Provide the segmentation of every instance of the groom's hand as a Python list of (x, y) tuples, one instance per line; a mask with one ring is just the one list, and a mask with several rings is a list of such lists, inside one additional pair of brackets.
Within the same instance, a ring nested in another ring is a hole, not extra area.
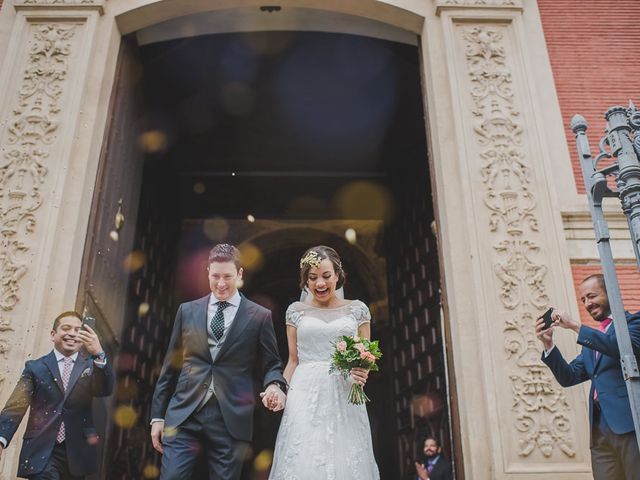
[(151, 426), (151, 433), (152, 443), (155, 450), (162, 454), (163, 452), (162, 441), (164, 434), (164, 421), (155, 421)]
[(274, 384), (270, 384), (265, 391), (260, 394), (262, 398), (263, 405), (268, 409), (274, 412), (279, 411), (283, 409), (286, 403), (286, 396), (282, 390), (278, 386)]

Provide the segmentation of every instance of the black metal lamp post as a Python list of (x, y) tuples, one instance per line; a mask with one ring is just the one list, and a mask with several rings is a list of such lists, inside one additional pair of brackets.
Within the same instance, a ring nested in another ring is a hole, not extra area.
[[(587, 123), (582, 116), (576, 115), (572, 118), (571, 127), (576, 136), (577, 147), (604, 277), (613, 318), (620, 355), (622, 369), (626, 384), (632, 412), (637, 441), (640, 449), (640, 374), (631, 343), (610, 243), (609, 231), (602, 207), (603, 201), (606, 197), (619, 197), (623, 211), (627, 218), (637, 262), (640, 268), (640, 113), (632, 102), (628, 108), (618, 106), (610, 108), (605, 115), (607, 122), (606, 135), (600, 140), (600, 153), (593, 162), (586, 134)], [(604, 158), (614, 160), (611, 164), (599, 169), (599, 162)], [(617, 190), (609, 189), (607, 182), (609, 176), (615, 180)]]

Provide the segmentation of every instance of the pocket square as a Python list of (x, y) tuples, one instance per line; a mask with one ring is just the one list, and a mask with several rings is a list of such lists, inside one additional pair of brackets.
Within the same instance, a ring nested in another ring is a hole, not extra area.
[(92, 372), (92, 369), (89, 367), (87, 367), (81, 374), (80, 378), (82, 378), (90, 376)]

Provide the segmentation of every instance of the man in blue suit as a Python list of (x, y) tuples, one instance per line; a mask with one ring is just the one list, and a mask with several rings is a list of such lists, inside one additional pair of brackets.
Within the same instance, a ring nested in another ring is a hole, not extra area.
[[(558, 382), (564, 387), (572, 386), (590, 379), (592, 383), (589, 395), (589, 411), (591, 430), (591, 457), (594, 480), (610, 480), (615, 479), (640, 480), (640, 454), (636, 440), (631, 409), (620, 362), (620, 356), (603, 275), (597, 274), (585, 278), (579, 286), (580, 299), (590, 316), (600, 324), (598, 330), (574, 321), (566, 312), (554, 310), (552, 315), (553, 325), (545, 330), (543, 318), (536, 323), (536, 333), (544, 346), (542, 360), (551, 370)], [(573, 330), (578, 334), (577, 343), (582, 345), (582, 352), (568, 364), (553, 342), (553, 330), (557, 327)], [(640, 356), (640, 311), (632, 315), (627, 313), (628, 328), (636, 357)]]
[[(92, 417), (92, 401), (94, 397), (111, 395), (113, 385), (112, 370), (95, 332), (87, 325), (83, 326), (82, 317), (76, 312), (70, 311), (60, 314), (55, 320), (50, 336), (54, 346), (53, 351), (38, 359), (26, 362), (21, 378), (0, 415), (0, 455), (12, 439), (27, 409), (31, 408), (21, 450), (17, 476), (35, 480), (80, 479), (97, 471), (96, 447), (98, 440)], [(87, 356), (79, 352), (84, 345)]]

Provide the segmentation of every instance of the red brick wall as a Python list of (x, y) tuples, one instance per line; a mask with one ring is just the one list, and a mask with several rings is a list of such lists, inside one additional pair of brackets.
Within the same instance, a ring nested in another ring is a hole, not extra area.
[[(640, 310), (640, 273), (635, 265), (625, 265), (617, 267), (618, 278), (625, 309), (632, 312)], [(596, 325), (580, 302), (577, 290), (579, 285), (584, 278), (590, 275), (598, 273), (602, 273), (599, 265), (572, 265), (572, 271), (573, 279), (582, 322), (591, 325)]]
[(583, 115), (589, 123), (589, 135), (593, 155), (597, 154), (597, 144), (605, 126), (603, 115), (607, 107), (615, 105), (626, 105), (630, 98), (640, 105), (640, 62), (637, 57), (640, 50), (640, 0), (538, 0), (540, 12), (570, 152), (578, 192), (584, 192), (584, 186), (577, 157), (574, 138), (569, 126), (571, 117), (576, 113)]

